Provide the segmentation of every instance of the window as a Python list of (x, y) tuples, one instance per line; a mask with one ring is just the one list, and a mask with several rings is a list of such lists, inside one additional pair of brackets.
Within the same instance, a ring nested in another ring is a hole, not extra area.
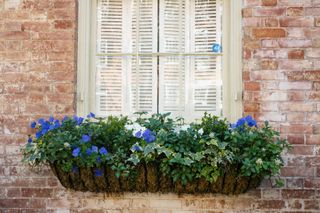
[[(78, 112), (86, 113), (92, 111), (101, 116), (113, 114), (121, 114), (130, 115), (138, 111), (155, 112), (172, 112), (174, 116), (183, 116), (191, 120), (202, 116), (204, 112), (220, 115), (229, 116), (231, 111), (240, 111), (237, 109), (229, 110), (232, 101), (240, 102), (236, 98), (240, 90), (231, 88), (231, 77), (227, 72), (230, 68), (226, 54), (231, 41), (226, 33), (231, 19), (221, 18), (226, 16), (232, 11), (228, 9), (229, 5), (226, 0), (98, 0), (90, 2), (84, 0), (79, 2), (79, 38), (78, 77)], [(212, 53), (213, 43), (223, 44), (223, 53)], [(238, 82), (241, 82), (241, 78), (237, 78)]]

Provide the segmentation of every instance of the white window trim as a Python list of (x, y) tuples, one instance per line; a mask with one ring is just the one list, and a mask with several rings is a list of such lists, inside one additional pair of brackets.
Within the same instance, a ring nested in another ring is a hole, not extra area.
[[(223, 55), (223, 68), (222, 72), (223, 88), (223, 116), (229, 120), (234, 121), (243, 115), (242, 97), (242, 18), (241, 14), (242, 6), (242, 1), (223, 0), (224, 4), (223, 17), (223, 35), (222, 39)], [(97, 0), (78, 0), (78, 47), (77, 70), (77, 114), (83, 116), (94, 110), (95, 97), (93, 92), (96, 89), (89, 85), (94, 85), (95, 77), (90, 71), (95, 69), (94, 61), (96, 44), (94, 31), (96, 22), (96, 13), (93, 8), (96, 8)]]

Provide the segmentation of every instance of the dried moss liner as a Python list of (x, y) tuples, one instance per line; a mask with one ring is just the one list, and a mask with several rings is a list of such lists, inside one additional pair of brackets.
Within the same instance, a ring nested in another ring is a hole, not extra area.
[(79, 173), (65, 172), (56, 164), (49, 165), (53, 172), (58, 178), (62, 185), (66, 188), (73, 189), (77, 191), (106, 192), (157, 192), (159, 191), (164, 193), (173, 192), (181, 194), (182, 193), (211, 193), (234, 194), (238, 194), (243, 193), (251, 189), (258, 187), (263, 177), (244, 177), (238, 176), (238, 167), (233, 166), (229, 166), (226, 172), (222, 176), (218, 177), (217, 181), (212, 183), (207, 182), (204, 178), (190, 182), (183, 186), (178, 180), (175, 184), (171, 178), (160, 173), (158, 165), (152, 164), (141, 164), (136, 169), (136, 174), (130, 176), (126, 178), (125, 177), (117, 178), (114, 171), (108, 166), (101, 168), (103, 171), (103, 175), (99, 177), (94, 176), (93, 168), (80, 168)]

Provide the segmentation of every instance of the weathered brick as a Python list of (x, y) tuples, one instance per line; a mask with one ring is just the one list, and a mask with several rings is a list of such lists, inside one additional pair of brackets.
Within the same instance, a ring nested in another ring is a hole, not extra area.
[(252, 33), (253, 37), (258, 39), (261, 38), (278, 38), (285, 37), (286, 35), (286, 31), (284, 29), (280, 28), (256, 28), (252, 30)]

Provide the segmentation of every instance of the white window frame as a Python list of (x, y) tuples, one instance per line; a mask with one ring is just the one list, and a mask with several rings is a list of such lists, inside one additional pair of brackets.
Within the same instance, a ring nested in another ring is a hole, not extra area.
[[(243, 115), (242, 97), (242, 17), (241, 13), (242, 7), (242, 1), (223, 0), (223, 28), (222, 32), (223, 62), (222, 74), (223, 100), (223, 117), (226, 117), (229, 121), (234, 121)], [(78, 31), (77, 84), (77, 114), (83, 116), (95, 110), (94, 92), (95, 88), (90, 85), (95, 85), (95, 78), (94, 74), (91, 70), (95, 70), (95, 59), (96, 37), (95, 33), (96, 25), (96, 16), (97, 0), (78, 0)]]

